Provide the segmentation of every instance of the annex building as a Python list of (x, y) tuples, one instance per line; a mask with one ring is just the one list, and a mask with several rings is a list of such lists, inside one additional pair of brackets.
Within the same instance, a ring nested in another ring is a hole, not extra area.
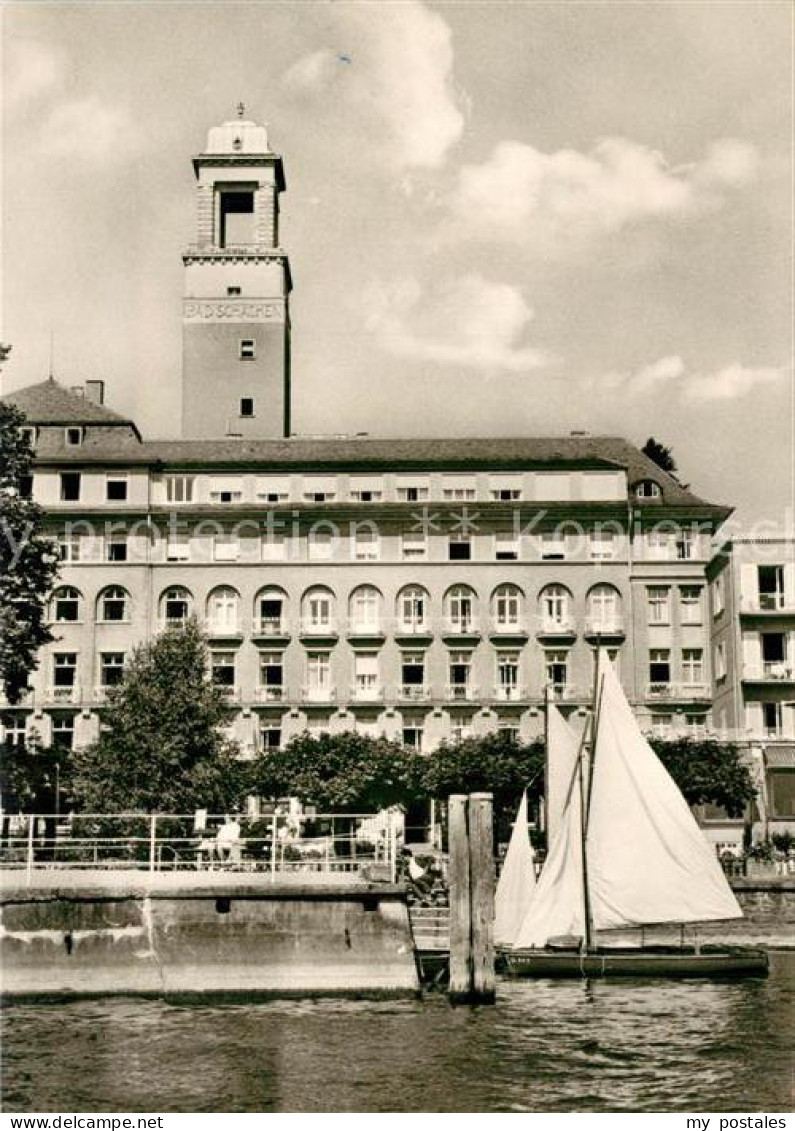
[(585, 435), (505, 439), (301, 438), (290, 433), (290, 269), (280, 242), (278, 201), (285, 182), (281, 158), (270, 151), (265, 128), (240, 118), (210, 130), (205, 152), (193, 158), (197, 181), (196, 241), (184, 253), (182, 433), (169, 440), (149, 440), (107, 404), (100, 380), (71, 390), (50, 379), (4, 397), (24, 411), (36, 456), (32, 482), (22, 485), (44, 509), (63, 562), (49, 611), (55, 634), (20, 705), (3, 704), (3, 730), (13, 738), (36, 730), (45, 743), (82, 744), (96, 736), (107, 690), (120, 680), (130, 649), (193, 614), (203, 623), (210, 642), (212, 679), (229, 697), (234, 735), (246, 750), (280, 747), (297, 733), (357, 729), (432, 751), (442, 740), (506, 727), (525, 740), (541, 731), (546, 688), (575, 717), (589, 709), (595, 646), (609, 646), (628, 694), (645, 727), (659, 735), (704, 735), (711, 729), (714, 680), (707, 587), (712, 538), (730, 511), (699, 498), (623, 439)]

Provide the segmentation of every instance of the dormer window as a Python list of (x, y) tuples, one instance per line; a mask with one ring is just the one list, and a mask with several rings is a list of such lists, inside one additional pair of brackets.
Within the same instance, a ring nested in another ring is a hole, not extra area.
[(31, 447), (35, 447), (38, 436), (38, 429), (34, 426), (24, 426), (19, 429), (20, 436), (26, 440)]
[(255, 348), (255, 341), (252, 339), (241, 339), (239, 345), (239, 356), (241, 360), (250, 360), (255, 359), (256, 355)]
[(636, 487), (636, 497), (643, 499), (653, 499), (660, 498), (662, 494), (660, 486), (655, 482), (651, 480), (643, 480), (638, 483)]
[(79, 426), (65, 428), (65, 442), (67, 446), (73, 447), (77, 447), (82, 445), (84, 437), (84, 429)]

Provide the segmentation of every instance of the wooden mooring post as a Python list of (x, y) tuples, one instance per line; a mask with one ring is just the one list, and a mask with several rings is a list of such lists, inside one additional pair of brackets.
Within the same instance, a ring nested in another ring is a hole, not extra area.
[(450, 933), (450, 967), (449, 996), (451, 1001), (493, 1003), (495, 998), (494, 942), (493, 938), (494, 920), (493, 800), (491, 794), (478, 793), (469, 795), (451, 795), (449, 799), (448, 833), (449, 839)]

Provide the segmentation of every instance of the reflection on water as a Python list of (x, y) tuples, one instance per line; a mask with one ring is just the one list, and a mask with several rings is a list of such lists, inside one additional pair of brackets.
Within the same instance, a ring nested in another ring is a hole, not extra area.
[(441, 995), (418, 1002), (279, 1001), (252, 1005), (183, 1007), (128, 998), (6, 1008), (3, 1049), (4, 1111), (290, 1112), (721, 1111), (791, 1111), (795, 1094), (795, 954), (773, 955), (770, 979), (735, 982), (501, 982), (496, 1008), (452, 1008)]

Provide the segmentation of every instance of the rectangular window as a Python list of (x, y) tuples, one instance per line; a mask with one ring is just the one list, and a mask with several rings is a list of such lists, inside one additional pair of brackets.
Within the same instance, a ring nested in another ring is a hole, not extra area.
[(329, 653), (307, 653), (307, 678), (309, 694), (329, 700), (331, 691), (331, 679), (330, 658)]
[(410, 698), (421, 698), (424, 690), (425, 678), (425, 654), (421, 652), (404, 652), (401, 657), (401, 677), (404, 696)]
[(520, 500), (522, 496), (522, 487), (523, 479), (522, 474), (489, 475), (489, 495), (492, 500), (505, 502)]
[(472, 656), (470, 652), (450, 652), (449, 657), (449, 678), (450, 694), (452, 698), (468, 698), (472, 691), (470, 684)]
[(404, 560), (423, 560), (428, 558), (428, 548), (426, 534), (417, 532), (406, 532), (401, 535), (401, 555)]
[(254, 399), (250, 397), (243, 397), (240, 401), (240, 416), (244, 418), (253, 418), (255, 414), (254, 411)]
[(241, 286), (227, 286), (226, 291), (227, 297), (237, 297), (241, 295)]
[(255, 341), (252, 339), (241, 339), (239, 343), (239, 358), (242, 360), (248, 360), (255, 359), (256, 355), (255, 346)]
[(417, 502), (426, 501), (429, 497), (429, 488), (427, 480), (417, 481), (409, 483), (399, 480), (396, 489), (397, 500), (404, 502)]
[(442, 498), (446, 501), (474, 501), (477, 496), (475, 476), (466, 476), (443, 476), (442, 481)]
[(185, 562), (190, 560), (190, 535), (186, 532), (172, 532), (168, 534), (166, 546), (166, 560), (169, 562)]
[(569, 655), (567, 651), (559, 650), (545, 652), (545, 667), (547, 684), (551, 685), (555, 697), (562, 697), (565, 693), (568, 682), (568, 667)]
[(701, 599), (702, 591), (701, 586), (682, 586), (680, 590), (680, 618), (682, 624), (702, 624), (702, 603)]
[(58, 536), (58, 551), (59, 559), (65, 563), (75, 563), (80, 561), (81, 553), (81, 541), (78, 535), (65, 533)]
[(672, 536), (669, 532), (652, 530), (647, 534), (647, 550), (649, 560), (670, 560), (673, 556), (672, 551), (673, 547)]
[(590, 532), (590, 556), (592, 560), (602, 561), (603, 560), (612, 560), (615, 556), (616, 551), (615, 538), (615, 532), (596, 529)]
[(795, 815), (795, 772), (787, 769), (768, 771), (769, 792), (771, 800), (771, 812), (774, 817), (792, 819)]
[(379, 539), (377, 531), (368, 529), (355, 529), (354, 534), (353, 546), (354, 550), (354, 559), (357, 561), (375, 561), (379, 559), (380, 553), (380, 548)]
[(54, 618), (57, 623), (70, 622), (79, 622), (80, 599), (78, 590), (70, 587), (64, 587), (57, 591), (54, 604)]
[(230, 689), (235, 687), (235, 663), (236, 655), (234, 651), (211, 651), (211, 678), (214, 686), (223, 689)]
[(100, 656), (100, 686), (104, 688), (116, 686), (122, 684), (125, 654), (121, 652), (102, 652)]
[(2, 716), (2, 741), (5, 745), (12, 746), (21, 746), (25, 744), (26, 740), (26, 716), (22, 714), (10, 714)]
[(60, 497), (62, 501), (79, 501), (81, 488), (81, 474), (78, 472), (62, 472), (60, 475)]
[(648, 624), (653, 625), (666, 625), (670, 623), (670, 589), (666, 586), (649, 586), (647, 592)]
[(53, 687), (58, 688), (74, 688), (76, 680), (77, 653), (71, 652), (60, 652), (53, 655)]
[(281, 749), (282, 743), (282, 731), (280, 726), (267, 722), (262, 722), (260, 729), (260, 744), (262, 749), (266, 751), (277, 751)]
[(112, 563), (120, 563), (128, 561), (128, 544), (126, 534), (116, 534), (108, 536), (105, 543), (106, 557), (106, 561)]
[(303, 497), (305, 501), (318, 503), (335, 501), (337, 493), (337, 482), (335, 477), (323, 476), (305, 476), (303, 482)]
[(195, 477), (184, 475), (167, 475), (164, 480), (166, 491), (166, 500), (171, 503), (182, 503), (194, 501), (194, 489)]
[(265, 700), (277, 701), (283, 699), (284, 689), (284, 657), (282, 652), (265, 652), (260, 655), (260, 684), (262, 696)]
[(307, 555), (309, 561), (327, 561), (333, 557), (336, 546), (337, 535), (327, 530), (310, 530), (307, 539)]
[(365, 653), (357, 652), (354, 657), (355, 694), (359, 698), (376, 698), (379, 693), (379, 662), (377, 653)]
[(495, 560), (502, 561), (518, 560), (519, 556), (519, 536), (512, 531), (510, 532), (497, 532), (494, 536), (494, 550)]
[(402, 744), (406, 747), (421, 752), (423, 747), (423, 728), (420, 726), (404, 726), (402, 732)]
[(52, 718), (52, 745), (58, 749), (71, 750), (74, 746), (74, 715), (59, 715)]
[(723, 611), (725, 606), (723, 577), (720, 576), (715, 578), (712, 584), (712, 604), (713, 616), (717, 616)]
[(682, 674), (683, 682), (687, 684), (702, 684), (704, 680), (703, 650), (699, 648), (697, 649), (684, 649), (682, 653)]
[(771, 738), (778, 738), (783, 736), (783, 711), (782, 704), (778, 702), (764, 702), (762, 705), (762, 712), (763, 730), (766, 737)]
[(519, 652), (497, 652), (497, 692), (500, 699), (518, 699), (519, 689)]
[(353, 501), (362, 502), (379, 502), (383, 496), (383, 482), (382, 477), (352, 476), (349, 483), (349, 496)]
[(566, 555), (565, 537), (554, 530), (553, 532), (546, 532), (541, 534), (541, 559), (546, 561), (557, 560), (564, 560)]
[(652, 685), (667, 685), (671, 683), (670, 650), (666, 649), (654, 649), (650, 651), (649, 676), (649, 680)]
[(760, 634), (763, 675), (774, 678), (786, 678), (789, 674), (789, 669), (787, 665), (787, 634), (780, 632), (765, 632)]
[(34, 477), (30, 474), (20, 475), (18, 482), (18, 490), (20, 499), (33, 499), (33, 491)]
[(218, 223), (218, 247), (251, 246), (254, 241), (254, 192), (250, 189), (246, 190), (235, 186), (235, 189), (223, 189), (217, 193)]
[(653, 735), (659, 738), (665, 739), (670, 737), (672, 732), (672, 716), (667, 713), (653, 713), (651, 716), (651, 727)]
[(707, 734), (707, 719), (705, 714), (685, 714), (685, 724), (688, 735), (690, 739), (699, 740), (705, 738)]
[(72, 447), (81, 446), (83, 442), (84, 430), (82, 427), (76, 426), (74, 427), (66, 427), (64, 435), (66, 445)]
[(256, 499), (271, 503), (281, 503), (289, 500), (291, 491), (290, 479), (286, 477), (275, 477), (258, 478), (256, 482)]
[(720, 642), (715, 646), (714, 659), (715, 679), (720, 680), (725, 679), (727, 674), (726, 653), (725, 643)]
[(232, 504), (242, 501), (243, 495), (243, 484), (240, 478), (219, 479), (211, 480), (210, 485), (209, 497), (211, 502), (226, 504)]
[(466, 561), (471, 560), (472, 554), (472, 550), (471, 537), (467, 534), (450, 534), (448, 540), (448, 560), (453, 561)]
[(687, 529), (682, 529), (677, 532), (675, 542), (677, 560), (691, 560), (695, 555), (696, 542), (692, 531)]
[(106, 501), (126, 501), (128, 494), (128, 480), (126, 475), (118, 474), (108, 475), (106, 478)]
[(784, 571), (781, 565), (758, 565), (758, 587), (760, 608), (766, 610), (776, 610), (784, 607)]
[(216, 534), (213, 539), (213, 560), (217, 562), (234, 562), (239, 560), (240, 554), (240, 544), (239, 539), (236, 535), (228, 534)]

